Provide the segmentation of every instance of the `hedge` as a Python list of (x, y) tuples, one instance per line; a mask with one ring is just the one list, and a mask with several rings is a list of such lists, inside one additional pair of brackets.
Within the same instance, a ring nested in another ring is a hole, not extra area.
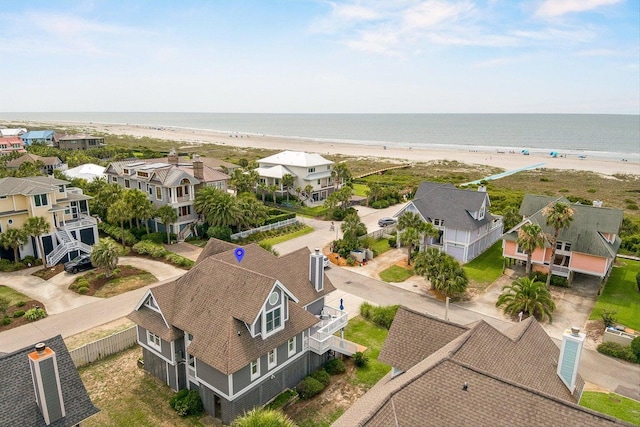
[[(122, 231), (120, 227), (109, 224), (105, 222), (98, 223), (98, 229), (114, 239), (114, 240), (118, 242), (122, 242)], [(128, 230), (124, 230), (124, 240), (125, 244), (129, 246), (133, 246), (137, 241), (136, 237)]]
[(603, 354), (614, 357), (634, 363), (638, 363), (638, 359), (632, 350), (630, 346), (623, 346), (620, 344), (613, 342), (605, 342), (597, 346), (597, 351)]
[(324, 388), (324, 386), (321, 382), (310, 376), (308, 376), (297, 385), (296, 389), (301, 399), (306, 400), (310, 399), (320, 393)]
[(133, 245), (132, 250), (137, 253), (143, 255), (148, 255), (154, 258), (160, 258), (166, 255), (168, 252), (162, 245), (155, 243), (151, 241), (143, 240)]

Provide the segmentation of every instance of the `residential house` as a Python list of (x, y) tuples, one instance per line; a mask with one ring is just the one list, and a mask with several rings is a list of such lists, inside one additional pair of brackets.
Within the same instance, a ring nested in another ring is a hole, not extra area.
[(585, 408), (578, 405), (585, 383), (577, 371), (585, 334), (574, 328), (564, 332), (561, 351), (532, 316), (502, 332), (482, 320), (462, 326), (402, 307), (398, 311), (379, 355), (379, 360), (392, 366), (392, 370), (352, 406), (334, 423), (333, 427), (380, 426), (526, 426), (602, 426), (627, 424), (611, 417)]
[(99, 409), (94, 406), (77, 371), (61, 336), (59, 335), (46, 341), (8, 354), (0, 354), (0, 426), (65, 427), (79, 426), (87, 419), (98, 413)]
[(193, 268), (177, 280), (149, 289), (128, 317), (138, 325), (138, 343), (143, 347), (144, 368), (174, 390), (187, 388), (198, 391), (208, 413), (226, 424), (254, 407), (263, 405), (287, 388), (292, 388), (307, 375), (322, 365), (336, 352), (352, 355), (359, 349), (356, 345), (333, 335), (347, 324), (347, 312), (325, 305), (325, 299), (335, 288), (323, 271), (323, 254), (317, 249), (312, 254), (306, 247), (278, 258), (255, 243), (242, 247), (211, 238)]
[(426, 244), (421, 244), (421, 250), (428, 246), (436, 246), (462, 263), (470, 261), (482, 253), (500, 239), (502, 232), (502, 218), (489, 214), (490, 200), (485, 187), (479, 187), (478, 191), (459, 189), (450, 184), (431, 182), (422, 182), (417, 190), (414, 199), (393, 216), (400, 217), (406, 212), (412, 212), (419, 215), (424, 221), (433, 224), (439, 231), (439, 236), (435, 238), (426, 238)]
[(34, 131), (29, 131), (21, 135), (21, 137), (24, 142), (26, 146), (28, 146), (34, 143), (40, 143), (48, 145), (54, 145), (55, 141), (55, 132), (52, 130), (38, 130)]
[[(229, 176), (221, 171), (204, 165), (200, 157), (195, 155), (192, 162), (180, 162), (177, 156), (171, 155), (168, 162), (161, 162), (157, 159), (137, 160), (128, 160), (113, 162), (108, 165), (104, 172), (109, 182), (117, 184), (125, 188), (137, 189), (146, 193), (148, 197), (156, 207), (168, 204), (177, 210), (178, 216), (177, 221), (169, 226), (171, 232), (177, 234), (180, 241), (189, 236), (191, 231), (190, 225), (197, 221), (197, 215), (194, 207), (195, 193), (200, 187), (208, 186), (226, 190)], [(158, 231), (166, 231), (165, 227), (160, 218), (156, 218), (151, 225)]]
[(1, 128), (0, 129), (0, 137), (19, 137), (23, 134), (27, 132), (27, 129), (23, 128), (9, 128), (3, 127)]
[[(54, 265), (61, 261), (69, 260), (81, 253), (90, 253), (91, 247), (98, 239), (97, 220), (89, 215), (88, 201), (91, 197), (83, 194), (82, 190), (78, 188), (68, 187), (69, 182), (48, 176), (36, 176), (38, 177), (20, 178), (9, 177), (0, 179), (0, 233), (11, 227), (22, 227), (29, 217), (44, 217), (50, 225), (49, 231), (40, 236), (48, 265)], [(27, 255), (42, 256), (38, 253), (39, 247), (32, 235), (30, 240), (18, 251), (22, 259)], [(7, 258), (13, 258), (13, 251), (1, 253)]]
[(96, 179), (103, 179), (107, 176), (104, 174), (106, 167), (90, 163), (86, 163), (88, 164), (83, 164), (71, 169), (67, 169), (64, 173), (69, 179), (79, 178), (84, 179), (90, 182)]
[(0, 155), (4, 155), (16, 152), (21, 153), (25, 153), (27, 152), (25, 148), (24, 143), (21, 138), (17, 136), (11, 137), (4, 137), (0, 138)]
[[(519, 211), (523, 218), (522, 222), (503, 235), (503, 255), (509, 262), (518, 261), (526, 263), (527, 254), (521, 251), (517, 244), (518, 231), (524, 224), (533, 223), (540, 225), (546, 236), (553, 236), (555, 230), (546, 224), (546, 218), (541, 211), (550, 203), (563, 202), (570, 205), (574, 212), (572, 221), (569, 227), (559, 231), (552, 274), (565, 277), (572, 281), (575, 273), (585, 274), (599, 277), (603, 279), (608, 276), (614, 263), (621, 241), (618, 233), (623, 221), (623, 210), (603, 207), (601, 201), (594, 201), (593, 205), (572, 204), (568, 199), (534, 195), (525, 195)], [(532, 256), (533, 270), (548, 272), (551, 254), (551, 248), (548, 240), (544, 247), (536, 249)]]
[(324, 158), (318, 154), (293, 151), (284, 151), (277, 154), (258, 160), (257, 162), (259, 166), (256, 170), (260, 177), (260, 181), (268, 186), (274, 185), (278, 186), (278, 193), (282, 194), (286, 191), (282, 184), (282, 180), (283, 176), (288, 174), (294, 176), (294, 183), (290, 191), (293, 195), (296, 187), (304, 190), (306, 186), (311, 185), (312, 189), (309, 199), (310, 202), (317, 202), (326, 199), (334, 190), (335, 181), (332, 175), (333, 162)]
[(75, 135), (66, 135), (58, 137), (54, 144), (60, 149), (65, 150), (86, 150), (94, 148), (99, 148), (105, 145), (104, 138), (85, 134), (79, 134)]
[(52, 175), (54, 170), (66, 171), (68, 166), (64, 163), (57, 157), (45, 157), (39, 156), (31, 153), (27, 153), (22, 156), (12, 160), (6, 163), (7, 169), (19, 169), (23, 163), (32, 163), (41, 162), (43, 166), (41, 169), (43, 174)]

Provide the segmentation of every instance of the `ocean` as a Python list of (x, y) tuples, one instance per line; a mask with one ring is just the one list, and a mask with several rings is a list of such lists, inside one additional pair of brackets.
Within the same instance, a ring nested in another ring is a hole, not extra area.
[(517, 151), (528, 150), (532, 153), (549, 153), (553, 151), (564, 154), (626, 159), (634, 161), (640, 160), (640, 115), (530, 114), (254, 114), (232, 113), (117, 113), (77, 112), (73, 113), (0, 113), (0, 125), (4, 121), (18, 121), (85, 122), (144, 125), (154, 127), (172, 127), (190, 129), (203, 129), (231, 133), (277, 136), (369, 145), (379, 145), (487, 151)]

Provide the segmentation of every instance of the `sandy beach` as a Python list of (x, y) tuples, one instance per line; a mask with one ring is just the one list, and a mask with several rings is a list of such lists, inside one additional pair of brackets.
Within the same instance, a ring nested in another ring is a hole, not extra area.
[[(415, 148), (407, 148), (392, 146), (352, 144), (341, 142), (319, 141), (294, 138), (263, 136), (168, 127), (159, 128), (149, 126), (74, 122), (76, 123), (56, 123), (56, 127), (81, 128), (83, 132), (92, 133), (98, 132), (116, 135), (130, 135), (136, 137), (147, 137), (182, 142), (188, 144), (215, 144), (239, 147), (250, 147), (280, 150), (292, 150), (318, 153), (322, 155), (331, 154), (339, 154), (348, 156), (385, 158), (403, 162), (426, 162), (436, 160), (453, 160), (464, 163), (488, 165), (509, 170), (519, 169), (541, 164), (539, 167), (567, 170), (578, 170), (591, 171), (605, 175), (624, 174), (640, 175), (640, 162), (633, 160), (611, 159), (588, 156), (582, 159), (575, 155), (568, 155), (564, 157), (554, 157), (537, 153), (526, 155), (495, 150), (489, 151), (468, 151), (449, 149)], [(52, 126), (48, 122), (45, 126)]]

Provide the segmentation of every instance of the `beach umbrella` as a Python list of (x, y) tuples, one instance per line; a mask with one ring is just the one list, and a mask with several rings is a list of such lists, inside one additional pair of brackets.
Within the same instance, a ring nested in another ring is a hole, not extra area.
[(551, 151), (553, 152), (550, 152), (550, 156), (555, 157), (559, 156), (557, 155), (559, 154), (555, 151)]
[(525, 150), (527, 149), (523, 150), (520, 152), (524, 155), (529, 155), (529, 150)]

